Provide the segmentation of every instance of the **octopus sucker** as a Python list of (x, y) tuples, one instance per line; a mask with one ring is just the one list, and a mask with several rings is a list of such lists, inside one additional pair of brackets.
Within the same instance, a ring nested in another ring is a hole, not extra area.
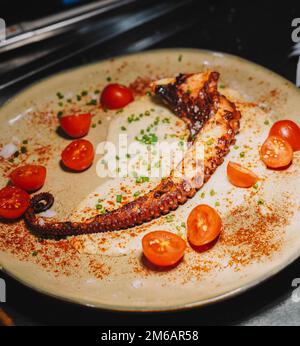
[[(235, 137), (239, 130), (241, 115), (234, 104), (218, 91), (218, 86), (219, 73), (214, 71), (208, 71), (203, 73), (189, 74), (181, 74), (175, 78), (164, 79), (152, 83), (152, 89), (156, 96), (160, 97), (167, 106), (180, 118), (185, 122), (189, 131), (189, 147), (185, 153), (183, 161), (171, 172), (169, 177), (163, 179), (154, 189), (117, 209), (104, 214), (100, 214), (81, 222), (73, 222), (67, 221), (57, 222), (46, 220), (36, 215), (53, 204), (53, 196), (49, 193), (38, 194), (32, 198), (31, 203), (25, 215), (25, 219), (29, 227), (37, 234), (43, 236), (55, 236), (59, 237), (121, 230), (137, 226), (169, 213), (177, 208), (195, 195), (198, 190), (209, 180), (219, 165), (223, 163), (224, 157), (229, 151), (231, 146), (235, 141)], [(202, 144), (204, 148), (203, 168), (200, 172), (194, 169), (195, 164), (194, 155), (196, 144)], [(215, 133), (212, 144), (207, 145), (204, 139), (210, 133)], [(181, 175), (183, 166), (186, 172), (191, 171), (193, 175)]]

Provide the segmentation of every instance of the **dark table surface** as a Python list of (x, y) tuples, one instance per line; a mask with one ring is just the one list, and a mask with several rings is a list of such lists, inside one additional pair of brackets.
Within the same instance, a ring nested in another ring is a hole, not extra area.
[[(204, 1), (138, 1), (137, 5), (131, 6), (106, 15), (105, 20), (120, 16), (124, 20), (131, 18), (131, 23), (136, 20), (137, 25), (112, 37), (108, 40), (96, 40), (91, 48), (66, 60), (42, 70), (38, 69), (56, 56), (64, 55), (65, 44), (61, 44), (64, 38), (55, 38), (46, 43), (23, 48), (17, 54), (28, 59), (28, 65), (15, 68), (11, 63), (15, 57), (15, 51), (3, 55), (2, 66), (0, 56), (0, 79), (8, 81), (20, 76), (26, 70), (37, 70), (34, 74), (26, 79), (0, 91), (0, 103), (30, 83), (71, 66), (76, 66), (116, 55), (148, 49), (174, 47), (191, 47), (225, 52), (235, 54), (260, 64), (272, 70), (294, 82), (296, 77), (297, 58), (289, 58), (293, 44), (291, 37), (292, 30), (291, 23), (293, 19), (300, 16), (300, 4), (290, 1), (281, 2), (263, 1)], [(292, 281), (300, 275), (300, 259), (267, 282), (233, 299), (207, 307), (183, 312), (155, 314), (130, 314), (99, 311), (61, 302), (39, 294), (25, 287), (1, 272), (0, 276), (6, 280), (7, 288), (7, 302), (0, 305), (14, 318), (16, 325), (51, 325), (55, 324), (68, 325), (201, 325), (300, 325), (300, 302), (296, 303), (292, 298)], [(76, 43), (72, 43), (72, 38), (76, 38), (77, 45), (86, 40), (84, 33), (76, 32), (70, 36), (68, 51), (76, 50)], [(46, 57), (30, 59), (38, 51), (51, 47), (57, 47), (57, 52), (48, 51)], [(86, 26), (91, 30), (97, 26), (91, 23)], [(111, 23), (110, 30), (117, 30)], [(173, 6), (177, 3), (181, 3), (180, 7)]]

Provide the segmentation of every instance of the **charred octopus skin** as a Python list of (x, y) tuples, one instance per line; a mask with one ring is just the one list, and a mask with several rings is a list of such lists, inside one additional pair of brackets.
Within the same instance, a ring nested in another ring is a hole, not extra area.
[[(67, 221), (59, 222), (47, 220), (36, 215), (40, 210), (45, 210), (46, 206), (51, 206), (53, 202), (53, 196), (49, 193), (43, 193), (32, 198), (31, 204), (26, 213), (25, 218), (30, 228), (36, 233), (43, 236), (67, 236), (120, 230), (130, 228), (152, 220), (166, 214), (176, 209), (194, 195), (212, 175), (218, 166), (222, 164), (224, 157), (229, 151), (230, 145), (235, 142), (235, 137), (239, 130), (240, 113), (232, 102), (218, 92), (217, 85), (219, 72), (209, 72), (194, 74), (181, 74), (176, 78), (160, 80), (152, 84), (153, 91), (171, 108), (174, 113), (185, 121), (190, 132), (190, 145), (185, 154), (184, 160), (185, 164), (184, 170), (193, 172), (194, 160), (194, 155), (196, 144), (202, 144), (205, 151), (203, 160), (202, 171), (196, 170), (188, 179), (185, 175), (177, 174), (183, 170), (181, 162), (171, 173), (169, 177), (162, 179), (158, 186), (146, 194), (123, 206), (110, 212), (92, 217), (83, 222), (71, 222)], [(207, 144), (207, 136), (213, 136), (213, 143)]]

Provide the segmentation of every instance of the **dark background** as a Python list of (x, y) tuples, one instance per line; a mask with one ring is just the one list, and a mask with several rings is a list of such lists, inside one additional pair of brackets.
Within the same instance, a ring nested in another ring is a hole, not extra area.
[[(108, 13), (101, 17), (86, 23), (81, 28), (54, 38), (9, 52), (0, 55), (0, 83), (9, 83), (15, 79), (20, 81), (0, 90), (0, 102), (4, 101), (21, 89), (33, 82), (63, 69), (116, 55), (148, 49), (174, 47), (189, 47), (214, 50), (235, 54), (260, 64), (295, 82), (297, 58), (289, 58), (293, 44), (291, 37), (292, 29), (291, 24), (293, 18), (300, 17), (300, 3), (293, 1), (219, 1), (215, 0), (183, 1), (155, 1), (141, 0)], [(2, 274), (7, 283), (7, 303), (1, 306), (12, 315), (18, 325), (72, 324), (100, 325), (121, 324), (132, 325), (184, 325), (247, 324), (300, 325), (300, 303), (293, 302), (291, 298), (292, 290), (291, 283), (294, 278), (300, 277), (300, 260), (296, 262), (266, 283), (234, 299), (208, 307), (185, 312), (156, 314), (126, 314), (92, 310), (54, 300), (34, 292)], [(32, 6), (30, 11), (12, 11), (8, 5), (14, 1), (1, 1), (0, 15), (10, 23), (25, 19), (38, 18), (39, 12), (43, 14), (60, 10), (60, 4), (50, 8), (45, 5), (51, 1), (43, 1), (43, 5)], [(126, 29), (121, 30), (117, 24), (121, 21), (128, 23)], [(23, 59), (21, 65), (15, 62), (16, 57)], [(34, 71), (28, 78), (23, 78), (28, 71)], [(76, 55), (79, 47), (85, 50)], [(69, 52), (75, 53), (67, 59)]]

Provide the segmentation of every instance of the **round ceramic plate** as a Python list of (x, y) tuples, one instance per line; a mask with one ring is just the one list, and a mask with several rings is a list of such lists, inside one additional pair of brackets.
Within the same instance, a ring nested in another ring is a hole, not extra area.
[[(47, 166), (48, 174), (43, 191), (50, 191), (55, 197), (55, 204), (45, 216), (63, 220), (84, 218), (97, 212), (96, 205), (103, 204), (103, 208), (116, 207), (116, 195), (122, 194), (122, 202), (132, 199), (135, 192), (144, 193), (156, 184), (155, 178), (138, 184), (133, 180), (101, 176), (109, 160), (100, 144), (105, 141), (118, 144), (119, 134), (126, 134), (130, 143), (142, 130), (151, 125), (159, 140), (170, 140), (175, 137), (184, 138), (186, 131), (184, 124), (164, 106), (143, 92), (149, 80), (185, 73), (201, 72), (210, 69), (221, 73), (220, 91), (237, 104), (242, 114), (241, 127), (236, 144), (208, 183), (188, 202), (170, 215), (132, 229), (104, 234), (86, 235), (59, 240), (39, 239), (28, 230), (22, 221), (0, 224), (0, 263), (4, 270), (19, 281), (41, 292), (65, 300), (104, 309), (131, 311), (153, 311), (174, 310), (198, 306), (228, 298), (254, 286), (278, 272), (298, 257), (300, 253), (299, 225), (300, 221), (300, 154), (295, 152), (293, 164), (285, 171), (268, 171), (259, 159), (259, 148), (266, 137), (273, 122), (279, 119), (289, 118), (299, 123), (300, 95), (298, 90), (289, 82), (262, 67), (236, 57), (218, 53), (187, 49), (174, 49), (147, 52), (104, 61), (64, 72), (35, 84), (11, 99), (0, 109), (0, 144), (2, 149), (13, 143), (19, 151), (13, 158), (0, 158), (1, 186), (7, 184), (9, 173), (17, 166), (26, 162), (38, 162)], [(206, 203), (216, 208), (222, 216), (224, 229), (217, 244), (208, 251), (199, 253), (188, 247), (183, 260), (174, 269), (162, 270), (149, 266), (142, 257), (141, 239), (149, 230), (164, 229), (186, 236), (185, 221), (192, 208), (201, 203)], [(81, 173), (66, 172), (59, 163), (61, 150), (71, 141), (59, 133), (57, 115), (87, 111), (93, 114), (93, 124), (87, 138), (92, 141), (97, 151), (93, 166)], [(99, 92), (110, 81), (133, 86), (138, 93), (136, 100), (121, 111), (105, 111), (98, 106)], [(261, 179), (255, 188), (239, 189), (229, 184), (226, 177), (226, 165), (229, 160), (238, 162), (254, 171)]]

